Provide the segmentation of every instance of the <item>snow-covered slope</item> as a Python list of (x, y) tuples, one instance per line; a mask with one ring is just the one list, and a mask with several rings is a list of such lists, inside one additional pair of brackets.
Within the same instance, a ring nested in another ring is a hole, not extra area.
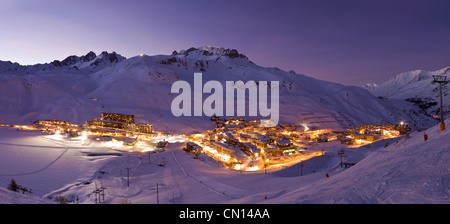
[[(418, 70), (402, 73), (379, 85), (369, 85), (363, 86), (368, 90), (375, 95), (384, 98), (406, 100), (414, 103), (421, 107), (425, 112), (431, 115), (439, 115), (439, 93), (438, 84), (433, 84), (433, 75), (442, 75), (447, 76), (447, 80), (450, 80), (450, 66), (442, 69), (434, 71), (430, 71)], [(450, 92), (448, 85), (443, 85), (443, 93), (444, 111), (450, 111), (450, 100), (449, 96)]]
[(21, 192), (14, 192), (2, 187), (0, 187), (0, 200), (1, 204), (48, 204), (52, 202), (47, 201), (35, 196), (22, 194)]
[[(127, 59), (114, 52), (110, 54), (106, 52), (96, 55), (92, 52), (80, 57), (72, 55), (61, 61), (30, 66), (22, 66), (16, 63), (0, 62), (0, 123), (21, 123), (28, 124), (39, 119), (57, 119), (79, 123), (99, 117), (100, 112), (134, 114), (138, 122), (154, 124), (156, 130), (174, 132), (189, 132), (213, 127), (208, 117), (176, 117), (172, 115), (170, 108), (172, 100), (178, 95), (170, 93), (171, 85), (178, 80), (185, 80), (192, 84), (194, 72), (203, 72), (203, 83), (210, 80), (224, 81), (280, 81), (280, 123), (306, 123), (309, 127), (342, 129), (365, 124), (397, 123), (403, 120), (415, 128), (424, 128), (434, 124), (434, 120), (417, 112), (418, 108), (411, 103), (400, 100), (386, 100), (378, 98), (363, 88), (346, 86), (315, 79), (292, 71), (288, 72), (275, 68), (267, 68), (256, 65), (237, 50), (211, 47), (201, 47), (175, 52), (171, 55), (138, 56)], [(209, 95), (204, 93), (203, 100)]]
[[(413, 132), (409, 138), (402, 138), (394, 143), (383, 146), (371, 145), (372, 149), (365, 147), (356, 150), (363, 152), (370, 151), (360, 161), (352, 160), (358, 164), (341, 172), (339, 167), (332, 167), (327, 172), (337, 172), (329, 177), (297, 189), (275, 200), (294, 203), (420, 203), (437, 203), (446, 204), (450, 203), (450, 148), (448, 144), (450, 137), (450, 133), (448, 129), (442, 132), (439, 130), (439, 126), (435, 126), (425, 131), (429, 138), (424, 142), (423, 132)], [(446, 124), (450, 123), (450, 119), (446, 119)]]

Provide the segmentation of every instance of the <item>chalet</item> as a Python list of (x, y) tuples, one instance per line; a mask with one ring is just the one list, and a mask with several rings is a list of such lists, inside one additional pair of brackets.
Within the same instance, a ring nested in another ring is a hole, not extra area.
[(266, 133), (265, 136), (269, 137), (273, 140), (278, 139), (279, 138), (278, 133), (274, 132), (275, 133)]
[(280, 149), (273, 145), (270, 145), (270, 146), (264, 149), (265, 154), (271, 156), (282, 156), (283, 154), (283, 150)]
[(218, 152), (224, 154), (231, 155), (235, 150), (236, 149), (232, 149), (230, 145), (225, 144), (221, 142), (211, 142), (211, 148), (215, 149)]
[(291, 136), (290, 137), (294, 140), (298, 140), (299, 139), (299, 135), (293, 133), (289, 135)]
[(241, 142), (237, 139), (235, 138), (233, 138), (228, 141), (226, 142), (232, 145), (237, 145)]
[(365, 133), (363, 134), (370, 135), (381, 135), (382, 133), (382, 131), (380, 129), (376, 130), (369, 129), (367, 130), (362, 131)]
[(276, 141), (276, 146), (281, 149), (287, 149), (296, 148), (289, 139), (285, 138), (283, 139), (279, 139), (281, 140)]
[(255, 132), (251, 132), (247, 134), (252, 138), (258, 138), (260, 134)]
[(245, 142), (247, 142), (250, 137), (249, 135), (242, 133), (239, 135), (239, 140)]
[(371, 141), (373, 142), (377, 140), (377, 137), (373, 135), (366, 135), (366, 140)]
[(254, 141), (254, 144), (259, 147), (262, 148), (268, 147), (266, 146), (270, 143), (266, 140), (264, 139), (258, 139)]
[(303, 151), (303, 150), (298, 151), (296, 146), (294, 146), (283, 148), (278, 148), (277, 146), (273, 145), (269, 145), (269, 147), (264, 149), (266, 155), (273, 156), (291, 155), (294, 155), (299, 153)]
[(211, 142), (211, 148), (215, 149), (218, 152), (222, 154), (228, 155), (232, 158), (233, 158), (239, 163), (244, 161), (247, 157), (243, 151), (239, 148), (237, 151), (235, 147), (221, 142)]
[(197, 144), (193, 142), (187, 142), (186, 145), (187, 146), (183, 149), (187, 152), (197, 154), (201, 153), (203, 150), (203, 148)]
[(360, 139), (365, 139), (365, 135), (359, 134), (355, 132), (351, 132), (353, 133), (350, 133), (350, 135), (353, 139), (362, 140)]
[(235, 124), (228, 124), (227, 123), (226, 128), (228, 131), (243, 132), (242, 131), (244, 127), (243, 125)]
[(284, 149), (283, 151), (283, 155), (294, 155), (299, 153), (299, 151), (295, 148), (292, 148), (288, 149)]
[(231, 157), (235, 159), (237, 163), (241, 163), (241, 164), (247, 159), (247, 155), (243, 152), (245, 151), (239, 150), (234, 151), (231, 155)]
[(208, 140), (212, 141), (216, 140), (216, 135), (211, 133), (208, 133), (204, 135), (205, 139)]
[(241, 143), (240, 145), (243, 151), (250, 155), (251, 156), (256, 157), (260, 155), (261, 151), (261, 149), (249, 142), (244, 142), (246, 143)]
[(134, 138), (125, 138), (121, 137), (123, 138), (114, 138), (116, 139), (124, 143), (123, 144), (123, 145), (128, 146), (133, 146), (137, 143), (138, 139), (138, 137)]
[(252, 143), (252, 144), (256, 145), (256, 141), (258, 141), (258, 139), (256, 138), (250, 137), (249, 139), (248, 137), (248, 142)]
[(231, 133), (227, 132), (222, 134), (223, 138), (224, 139), (228, 142), (229, 142), (233, 141), (234, 137)]
[(341, 144), (345, 144), (349, 145), (353, 144), (353, 139), (351, 138), (345, 137), (343, 137), (339, 139), (341, 143)]
[(222, 141), (220, 140), (224, 139), (224, 134), (222, 133), (220, 134), (215, 134), (214, 136), (214, 140), (217, 141)]
[(354, 139), (359, 140), (363, 140), (372, 141), (372, 142), (377, 140), (377, 137), (373, 135), (369, 135), (359, 134), (355, 132), (351, 132), (353, 133), (350, 133), (350, 136)]
[(270, 144), (273, 144), (275, 141), (273, 137), (268, 135), (263, 135), (259, 137), (261, 138), (259, 139), (267, 141), (269, 145)]

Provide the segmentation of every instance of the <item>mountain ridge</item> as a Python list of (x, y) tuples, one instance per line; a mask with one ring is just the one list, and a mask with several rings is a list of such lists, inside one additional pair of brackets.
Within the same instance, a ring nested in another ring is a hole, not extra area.
[[(387, 81), (374, 87), (363, 86), (374, 95), (382, 98), (404, 100), (410, 102), (412, 102), (418, 106), (427, 114), (431, 116), (437, 116), (440, 112), (438, 84), (433, 84), (433, 75), (442, 75), (447, 77), (447, 80), (450, 80), (450, 66), (433, 71), (415, 70), (401, 73), (391, 78)], [(450, 93), (450, 89), (447, 84), (442, 87), (443, 93), (444, 111), (448, 111), (450, 111), (450, 100), (448, 96)], [(449, 114), (449, 112), (445, 112), (445, 116)]]
[[(79, 123), (96, 118), (103, 112), (134, 114), (138, 122), (155, 124), (155, 129), (170, 132), (193, 132), (213, 128), (212, 123), (207, 116), (195, 117), (175, 117), (171, 112), (170, 103), (177, 95), (171, 93), (170, 88), (175, 81), (184, 80), (193, 84), (193, 73), (203, 72), (203, 81), (216, 80), (220, 82), (231, 81), (279, 81), (280, 91), (280, 122), (307, 125), (311, 128), (326, 128), (342, 130), (360, 125), (398, 123), (402, 121), (408, 122), (415, 129), (427, 128), (437, 122), (433, 119), (420, 113), (419, 108), (403, 100), (386, 100), (378, 98), (363, 88), (343, 85), (317, 79), (291, 71), (287, 72), (277, 68), (268, 68), (257, 65), (249, 60), (246, 56), (233, 49), (201, 47), (170, 55), (157, 55), (153, 56), (141, 55), (125, 58), (116, 53), (117, 61), (108, 53), (97, 55), (90, 52), (83, 56), (69, 57), (64, 66), (56, 66), (52, 64), (25, 66), (0, 61), (0, 123), (25, 124), (44, 119), (56, 119)], [(98, 65), (92, 63), (99, 59)], [(1, 66), (7, 63), (10, 67)], [(264, 118), (260, 116), (248, 118)]]

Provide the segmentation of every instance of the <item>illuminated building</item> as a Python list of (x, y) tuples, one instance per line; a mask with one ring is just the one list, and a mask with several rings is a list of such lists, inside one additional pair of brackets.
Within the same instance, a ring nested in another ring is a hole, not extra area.
[(94, 119), (90, 121), (86, 121), (86, 127), (91, 129), (102, 128), (117, 129), (131, 132), (136, 133), (140, 133), (149, 134), (153, 133), (153, 126), (149, 124), (138, 124), (134, 123), (134, 115), (110, 114), (112, 113), (101, 113), (101, 120)]

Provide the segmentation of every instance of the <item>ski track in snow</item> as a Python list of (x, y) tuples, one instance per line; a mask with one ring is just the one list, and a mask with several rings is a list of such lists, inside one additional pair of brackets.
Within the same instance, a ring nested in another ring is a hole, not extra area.
[(34, 171), (24, 173), (12, 174), (0, 174), (0, 176), (20, 176), (34, 174), (41, 172), (47, 169), (61, 158), (69, 149), (67, 147), (61, 154), (52, 161), (42, 168)]
[(219, 182), (205, 176), (200, 175), (194, 171), (190, 170), (188, 172), (177, 159), (172, 150), (171, 154), (174, 160), (182, 171), (184, 175), (193, 181), (204, 186), (205, 187), (219, 194), (224, 196), (229, 199), (234, 199), (239, 198), (243, 196), (243, 191), (239, 189), (233, 187)]

